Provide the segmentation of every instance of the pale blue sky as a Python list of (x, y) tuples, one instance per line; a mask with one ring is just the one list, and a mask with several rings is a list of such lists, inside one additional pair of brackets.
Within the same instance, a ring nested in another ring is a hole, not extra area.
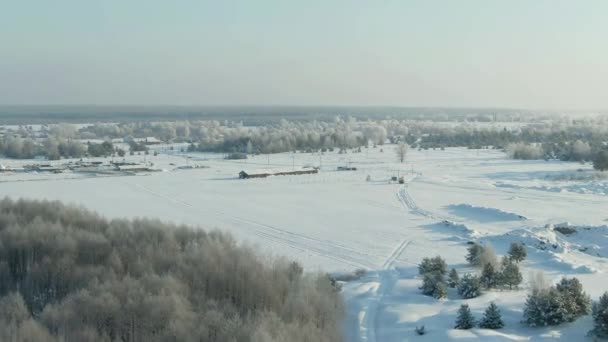
[(511, 107), (534, 108), (608, 108), (608, 0), (504, 0), (337, 1), (327, 0), (290, 1), (82, 0), (0, 0), (0, 104), (59, 104), (294, 105), (370, 105)]

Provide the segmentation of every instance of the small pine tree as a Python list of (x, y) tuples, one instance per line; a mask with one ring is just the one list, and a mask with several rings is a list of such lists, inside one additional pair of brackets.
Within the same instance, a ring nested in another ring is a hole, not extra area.
[(475, 325), (475, 321), (473, 316), (468, 305), (463, 303), (458, 311), (455, 327), (455, 329), (464, 329), (464, 330), (473, 328)]
[(480, 328), (489, 329), (499, 329), (504, 327), (504, 323), (502, 319), (500, 311), (493, 301), (486, 310), (482, 319), (479, 324)]
[(594, 327), (590, 334), (599, 338), (603, 338), (604, 339), (608, 338), (608, 292), (606, 292), (600, 297), (598, 302), (594, 304), (593, 309), (593, 315)]
[(419, 270), (419, 274), (422, 275), (429, 273), (435, 273), (439, 274), (443, 277), (447, 272), (447, 265), (444, 259), (438, 256), (431, 258), (424, 258), (420, 264), (418, 268)]
[(481, 275), (481, 279), (480, 279), (484, 287), (488, 289), (496, 287), (498, 283), (498, 274), (495, 270), (493, 265), (490, 263), (486, 263), (484, 267)]
[(466, 273), (462, 278), (459, 283), (457, 290), (459, 295), (466, 299), (478, 297), (481, 293), (481, 284), (480, 280), (478, 276)]
[(454, 268), (452, 268), (448, 276), (447, 285), (451, 288), (455, 288), (458, 286), (459, 282), (459, 276), (457, 272)]
[(429, 296), (435, 297), (435, 298), (439, 299), (447, 297), (447, 288), (441, 274), (430, 272), (432, 273), (426, 273), (423, 278), (423, 282), (420, 288), (423, 294)]
[(564, 307), (567, 311), (569, 316), (567, 320), (572, 321), (583, 315), (585, 315), (589, 313), (591, 305), (591, 300), (583, 290), (582, 285), (577, 278), (573, 277), (574, 278), (562, 278), (560, 282), (556, 286), (556, 290), (562, 294)]
[(517, 242), (513, 242), (510, 246), (508, 253), (510, 259), (513, 261), (518, 263), (524, 260), (527, 256), (527, 251), (525, 246), (521, 242), (515, 243)]
[(476, 243), (473, 243), (467, 250), (468, 252), (465, 258), (468, 263), (472, 265), (477, 265), (478, 259), (481, 254), (482, 254), (483, 250), (483, 246), (480, 245)]
[(502, 269), (500, 273), (499, 281), (498, 281), (500, 285), (509, 286), (510, 290), (514, 286), (518, 286), (522, 282), (523, 278), (521, 273), (517, 264), (513, 263), (510, 259), (504, 258), (503, 261)]

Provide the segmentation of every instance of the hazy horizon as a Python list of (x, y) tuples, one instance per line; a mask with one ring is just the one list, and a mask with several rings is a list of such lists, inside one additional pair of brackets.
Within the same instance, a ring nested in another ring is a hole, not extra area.
[(17, 2), (4, 5), (0, 17), (4, 24), (0, 34), (0, 106), (171, 106), (332, 107), (489, 108), (533, 110), (600, 111), (608, 110), (608, 100), (602, 88), (608, 81), (608, 48), (606, 44), (608, 3), (601, 1), (490, 1), (474, 0), (465, 2), (421, 1), (384, 2), (314, 1), (303, 4), (269, 1), (232, 3), (207, 1), (141, 2), (59, 0), (47, 3)]

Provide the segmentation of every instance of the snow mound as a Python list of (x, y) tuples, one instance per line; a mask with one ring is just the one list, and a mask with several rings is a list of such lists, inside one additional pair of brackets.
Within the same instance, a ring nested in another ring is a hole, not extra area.
[(538, 263), (547, 264), (553, 269), (559, 269), (565, 272), (588, 273), (594, 273), (598, 270), (586, 262), (581, 262), (585, 258), (576, 257), (577, 253), (583, 253), (590, 256), (601, 258), (608, 258), (608, 225), (600, 226), (574, 226), (567, 223), (555, 225), (547, 225), (543, 227), (524, 228), (511, 231), (502, 235), (487, 236), (479, 240), (483, 243), (488, 243), (495, 247), (500, 253), (505, 253), (512, 242), (520, 242), (527, 246), (529, 257)]
[(451, 214), (466, 218), (480, 222), (514, 221), (519, 220), (525, 220), (526, 217), (517, 214), (504, 211), (496, 208), (484, 207), (479, 207), (468, 204), (452, 204), (447, 207)]

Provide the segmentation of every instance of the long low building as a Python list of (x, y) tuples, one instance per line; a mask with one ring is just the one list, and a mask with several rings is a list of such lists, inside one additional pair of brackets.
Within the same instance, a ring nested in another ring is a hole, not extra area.
[(301, 169), (287, 170), (272, 170), (268, 169), (258, 170), (243, 170), (239, 172), (239, 179), (260, 178), (265, 178), (271, 176), (297, 175), (310, 174), (314, 174), (318, 173), (318, 169), (314, 168), (299, 168)]

